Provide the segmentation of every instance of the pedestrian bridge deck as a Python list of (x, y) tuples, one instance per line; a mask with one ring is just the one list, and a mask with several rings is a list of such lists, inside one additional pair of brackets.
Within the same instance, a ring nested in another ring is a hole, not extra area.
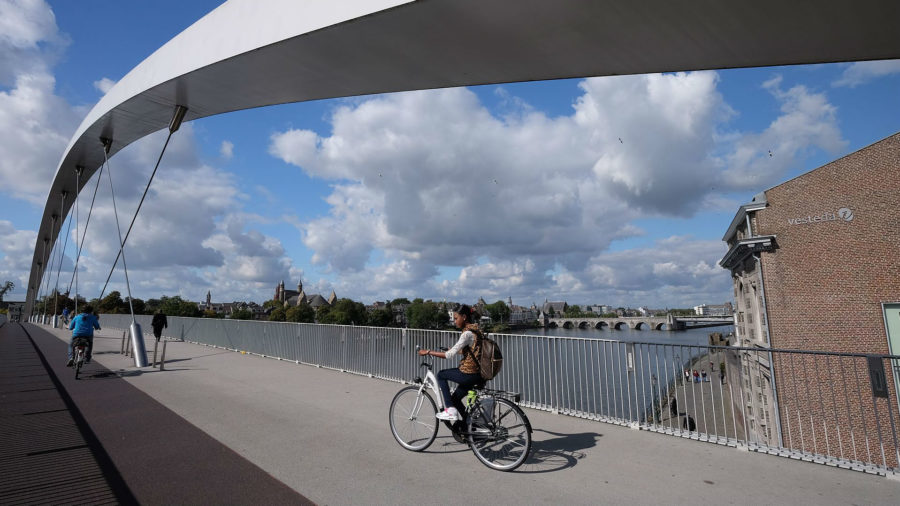
[[(528, 409), (535, 432), (534, 452), (529, 461), (513, 474), (490, 471), (443, 429), (434, 445), (424, 453), (407, 452), (394, 442), (387, 425), (388, 404), (400, 385), (391, 382), (180, 342), (168, 343), (165, 372), (151, 368), (135, 369), (119, 352), (121, 331), (101, 330), (95, 343), (95, 359), (77, 383), (64, 365), (66, 332), (46, 327), (8, 323), (0, 327), (0, 358), (3, 401), (0, 412), (7, 433), (2, 437), (18, 443), (0, 453), (4, 476), (13, 477), (0, 487), (0, 503), (16, 502), (37, 483), (58, 482), (59, 469), (82, 466), (90, 459), (83, 454), (67, 456), (70, 449), (89, 448), (98, 474), (92, 489), (98, 500), (136, 501), (143, 504), (182, 503), (300, 503), (307, 499), (320, 504), (418, 504), (439, 502), (517, 504), (567, 503), (754, 504), (896, 504), (900, 483), (896, 480)], [(37, 428), (26, 419), (41, 411), (72, 415), (83, 436), (81, 442), (52, 440), (55, 429), (46, 429), (44, 437), (21, 437)], [(24, 469), (46, 455), (57, 455), (56, 467), (38, 465), (30, 475), (17, 478), (9, 470)], [(36, 348), (46, 359), (42, 368), (27, 352)], [(36, 400), (50, 404), (42, 409), (18, 409)], [(61, 503), (67, 501), (59, 495), (46, 502)], [(64, 483), (55, 489), (60, 495), (69, 487)]]

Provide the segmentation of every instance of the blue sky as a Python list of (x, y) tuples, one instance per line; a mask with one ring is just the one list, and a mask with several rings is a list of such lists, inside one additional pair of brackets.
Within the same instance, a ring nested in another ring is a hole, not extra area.
[[(266, 300), (281, 279), (293, 288), (301, 278), (308, 292), (335, 293), (367, 303), (402, 296), (462, 301), (508, 299), (523, 305), (549, 300), (634, 306), (681, 307), (731, 300), (730, 277), (716, 263), (726, 251), (721, 238), (737, 209), (756, 193), (900, 131), (900, 61), (888, 61), (535, 82), (329, 100), (244, 111), (190, 122), (174, 136), (126, 250), (133, 295), (146, 298), (172, 294), (199, 301), (209, 289), (216, 301)], [(0, 262), (0, 281), (10, 279), (18, 286), (8, 299), (23, 299), (39, 218), (59, 157), (83, 117), (108, 88), (161, 45), (218, 5), (219, 1), (0, 1)], [(104, 180), (79, 273), (81, 294), (98, 296), (115, 253), (113, 212)], [(112, 158), (120, 216), (131, 216), (164, 138), (152, 134)], [(64, 290), (76, 255), (70, 240), (58, 269)], [(126, 293), (121, 268), (113, 275), (111, 288)]]

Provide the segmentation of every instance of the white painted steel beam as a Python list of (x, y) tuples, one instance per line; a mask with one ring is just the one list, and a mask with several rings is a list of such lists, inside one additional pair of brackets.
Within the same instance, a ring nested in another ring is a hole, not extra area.
[[(50, 225), (52, 213), (67, 216), (71, 201), (61, 210), (57, 203), (61, 190), (74, 191), (74, 167), (84, 166), (83, 186), (103, 160), (99, 137), (112, 138), (111, 155), (138, 139), (167, 126), (176, 105), (188, 106), (187, 120), (261, 106), (311, 100), (398, 91), (535, 80), (657, 72), (900, 58), (900, 3), (896, 0), (792, 0), (541, 0), (230, 0), (172, 39), (121, 79), (91, 110), (74, 135), (61, 160), (49, 193), (36, 244), (57, 238)], [(25, 310), (29, 312), (37, 290), (40, 255), (36, 247)]]

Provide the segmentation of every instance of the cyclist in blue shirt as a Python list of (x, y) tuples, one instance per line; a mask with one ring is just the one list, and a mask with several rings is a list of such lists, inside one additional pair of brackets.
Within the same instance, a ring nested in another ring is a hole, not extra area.
[(67, 366), (71, 367), (74, 363), (73, 358), (73, 343), (76, 338), (84, 338), (89, 342), (86, 353), (85, 359), (85, 363), (91, 362), (94, 329), (101, 330), (97, 316), (93, 314), (93, 310), (92, 306), (88, 305), (83, 308), (83, 312), (72, 318), (68, 328), (73, 331), (69, 342)]

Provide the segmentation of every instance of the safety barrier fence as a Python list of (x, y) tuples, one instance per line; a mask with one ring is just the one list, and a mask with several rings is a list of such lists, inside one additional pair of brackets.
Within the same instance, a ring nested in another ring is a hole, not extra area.
[[(900, 473), (897, 430), (898, 412), (896, 367), (900, 366), (900, 356), (830, 353), (795, 350), (661, 344), (547, 336), (490, 334), (500, 345), (505, 359), (502, 371), (492, 382), (492, 387), (520, 393), (523, 406), (641, 429), (883, 475)], [(431, 349), (453, 345), (459, 334), (455, 332), (408, 329), (169, 317), (165, 337), (405, 383), (420, 375), (416, 345)], [(125, 329), (132, 323), (129, 315), (105, 315), (100, 316), (104, 327)], [(150, 333), (151, 315), (136, 317), (144, 332)]]

